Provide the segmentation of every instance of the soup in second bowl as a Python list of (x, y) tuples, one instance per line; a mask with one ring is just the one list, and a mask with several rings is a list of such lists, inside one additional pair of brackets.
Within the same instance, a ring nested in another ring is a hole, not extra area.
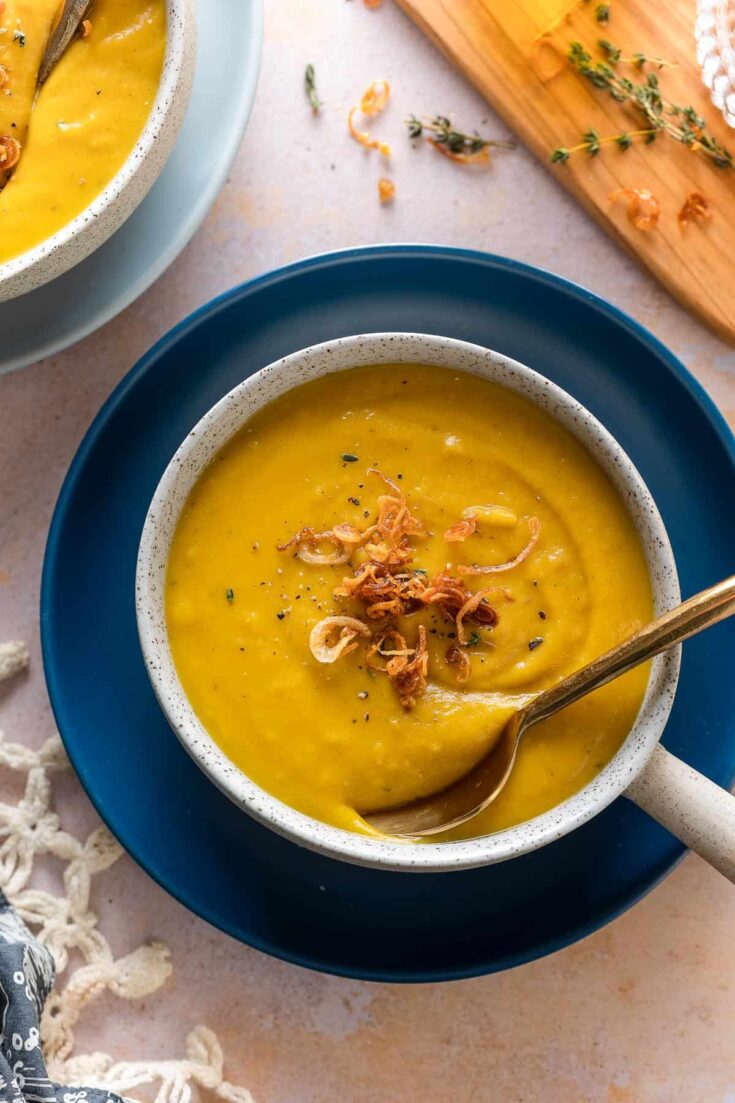
[[(396, 364), (355, 369), (326, 376), (289, 392), (258, 412), (211, 462), (188, 497), (173, 540), (167, 569), (166, 608), (170, 644), (181, 683), (205, 728), (236, 766), (270, 793), (312, 817), (355, 832), (371, 832), (359, 813), (399, 804), (445, 787), (482, 757), (511, 711), (614, 644), (652, 616), (652, 595), (644, 554), (631, 519), (610, 480), (579, 442), (531, 401), (481, 378), (436, 367)], [(631, 729), (644, 695), (648, 672), (638, 669), (534, 728), (523, 739), (516, 768), (503, 794), (484, 813), (446, 837), (481, 835), (540, 815), (581, 788), (609, 761)]]
[(10, 259), (45, 241), (83, 211), (112, 180), (136, 144), (150, 112), (160, 80), (166, 41), (165, 0), (95, 0), (86, 25), (37, 93), (37, 80), (40, 64), (59, 9), (59, 0), (5, 0), (0, 17), (0, 187), (0, 263)]

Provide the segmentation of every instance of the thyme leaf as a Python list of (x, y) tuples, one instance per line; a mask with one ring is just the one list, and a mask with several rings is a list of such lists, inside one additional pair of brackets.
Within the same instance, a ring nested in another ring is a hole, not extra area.
[(316, 84), (315, 69), (312, 63), (306, 65), (304, 73), (304, 88), (312, 110), (315, 114), (318, 113), (323, 103), (318, 94)]

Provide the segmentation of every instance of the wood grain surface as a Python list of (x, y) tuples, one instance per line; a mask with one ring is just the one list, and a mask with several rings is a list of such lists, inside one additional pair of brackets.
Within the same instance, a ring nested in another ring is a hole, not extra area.
[[(625, 152), (610, 143), (594, 158), (578, 152), (565, 164), (551, 164), (548, 158), (553, 147), (575, 145), (584, 131), (594, 127), (602, 137), (643, 126), (634, 107), (621, 104), (575, 72), (565, 60), (569, 42), (580, 41), (594, 57), (604, 58), (596, 43), (602, 37), (621, 47), (624, 58), (639, 51), (677, 63), (658, 72), (664, 96), (674, 102), (693, 106), (705, 118), (710, 132), (734, 152), (735, 136), (712, 105), (700, 78), (694, 43), (695, 0), (675, 0), (653, 4), (640, 0), (611, 0), (609, 23), (599, 24), (595, 17), (595, 0), (570, 5), (564, 0), (397, 0), (399, 4), (459, 68), (557, 178), (619, 243), (637, 256), (684, 306), (691, 310), (728, 342), (735, 343), (735, 169), (719, 169), (706, 157), (660, 134), (653, 145), (636, 145)], [(610, 202), (609, 195), (620, 188), (648, 188), (660, 200), (661, 214), (655, 231), (642, 232), (629, 221), (626, 201)], [(692, 190), (704, 192), (713, 215), (707, 224), (692, 222), (683, 229), (676, 216)], [(640, 81), (639, 71), (621, 61), (618, 72)]]

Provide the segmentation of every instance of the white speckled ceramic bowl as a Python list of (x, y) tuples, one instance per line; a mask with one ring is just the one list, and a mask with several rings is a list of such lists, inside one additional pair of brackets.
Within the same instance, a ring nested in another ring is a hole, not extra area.
[[(364, 364), (414, 361), (483, 376), (530, 398), (580, 439), (610, 476), (627, 505), (644, 547), (652, 581), (657, 614), (679, 603), (677, 572), (669, 540), (655, 503), (632, 462), (602, 425), (570, 395), (526, 366), (481, 347), (437, 336), (398, 333), (355, 336), (325, 343), (286, 357), (245, 380), (210, 410), (192, 430), (173, 457), (160, 482), (147, 515), (140, 544), (136, 580), (136, 605), (139, 633), (146, 666), (156, 694), (172, 728), (197, 764), (224, 793), (259, 821), (293, 841), (327, 855), (368, 866), (411, 871), (448, 871), (501, 861), (545, 845), (584, 823), (636, 783), (635, 799), (672, 826), (678, 802), (670, 783), (659, 790), (658, 778), (673, 761), (677, 777), (689, 769), (657, 746), (675, 697), (680, 658), (678, 648), (653, 660), (646, 696), (634, 726), (616, 756), (587, 786), (554, 809), (522, 825), (467, 841), (417, 844), (358, 835), (318, 822), (280, 802), (242, 773), (211, 739), (194, 712), (179, 681), (169, 647), (164, 607), (164, 584), (169, 548), (180, 512), (193, 485), (211, 459), (254, 412), (279, 395), (311, 379)], [(701, 782), (729, 801), (723, 790), (696, 775)], [(678, 828), (677, 833), (693, 846), (691, 839)]]
[(19, 256), (0, 264), (0, 302), (33, 290), (67, 271), (104, 243), (132, 213), (156, 181), (172, 149), (184, 118), (194, 74), (196, 51), (196, 33), (193, 0), (166, 0), (167, 37), (162, 76), (149, 117), (135, 146), (119, 171), (89, 206), (52, 236)]

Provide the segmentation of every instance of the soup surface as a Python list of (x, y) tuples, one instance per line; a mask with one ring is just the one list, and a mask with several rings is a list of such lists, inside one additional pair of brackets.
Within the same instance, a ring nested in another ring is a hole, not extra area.
[(74, 40), (36, 96), (37, 75), (60, 0), (7, 0), (0, 18), (0, 76), (5, 94), (0, 94), (0, 137), (9, 136), (20, 144), (20, 158), (0, 196), (0, 261), (8, 260), (47, 239), (84, 210), (114, 177), (134, 147), (149, 114), (159, 84), (165, 48), (166, 26), (164, 0), (94, 0), (88, 36)]
[[(174, 536), (167, 569), (166, 613), (174, 660), (184, 689), (203, 724), (228, 757), (260, 785), (290, 805), (318, 819), (353, 831), (370, 832), (359, 812), (392, 806), (440, 789), (468, 770), (487, 749), (510, 712), (641, 625), (653, 612), (649, 576), (637, 534), (614, 487), (582, 446), (536, 405), (483, 379), (434, 367), (400, 364), (362, 368), (323, 377), (284, 395), (255, 415), (212, 461), (190, 494)], [(645, 690), (648, 671), (640, 668), (529, 731), (507, 788), (488, 810), (447, 837), (481, 835), (528, 819), (558, 804), (589, 781), (614, 754), (634, 722)], [(312, 651), (310, 633), (332, 614), (355, 619), (328, 629)], [(341, 637), (348, 645), (336, 661), (323, 660)], [(470, 573), (476, 565), (512, 565), (488, 575)], [(377, 607), (387, 585), (393, 606)]]

